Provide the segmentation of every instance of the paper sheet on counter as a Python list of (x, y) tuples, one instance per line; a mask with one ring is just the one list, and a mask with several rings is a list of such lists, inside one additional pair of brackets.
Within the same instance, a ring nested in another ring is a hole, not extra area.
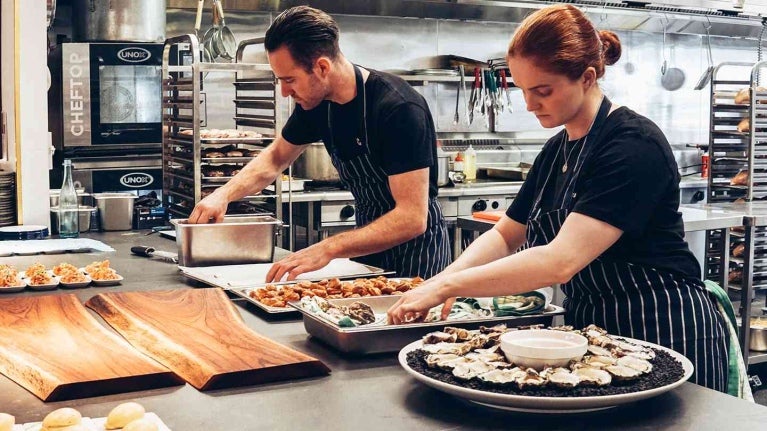
[(32, 240), (12, 240), (0, 241), (0, 256), (21, 255), (50, 254), (62, 254), (68, 252), (89, 252), (93, 251), (106, 252), (116, 251), (113, 248), (100, 241), (88, 238), (72, 238), (70, 239), (54, 239)]
[[(182, 272), (192, 278), (223, 288), (237, 288), (266, 285), (266, 276), (273, 263), (267, 263), (263, 264), (255, 264), (197, 267), (178, 267)], [(382, 269), (365, 265), (345, 258), (331, 260), (328, 265), (320, 269), (302, 274), (296, 278), (300, 280), (318, 280), (330, 278), (341, 278), (368, 275), (382, 273)]]

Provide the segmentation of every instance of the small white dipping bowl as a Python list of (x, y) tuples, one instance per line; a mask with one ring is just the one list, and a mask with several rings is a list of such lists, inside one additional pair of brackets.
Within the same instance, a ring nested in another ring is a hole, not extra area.
[(572, 360), (579, 361), (587, 351), (588, 340), (584, 336), (569, 332), (543, 329), (530, 329), (526, 330), (509, 331), (502, 335), (500, 339), (502, 349), (507, 359), (516, 366), (532, 368), (539, 371), (545, 368), (565, 366)]

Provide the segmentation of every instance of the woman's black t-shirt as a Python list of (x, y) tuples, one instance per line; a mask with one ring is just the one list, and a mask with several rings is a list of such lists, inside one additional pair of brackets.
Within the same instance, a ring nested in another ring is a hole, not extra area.
[[(662, 132), (652, 121), (625, 107), (620, 107), (608, 116), (596, 140), (587, 143), (593, 147), (583, 166), (574, 190), (575, 194), (572, 211), (598, 219), (622, 230), (624, 234), (601, 257), (630, 263), (689, 277), (700, 278), (700, 267), (684, 239), (684, 228), (679, 206), (679, 177), (678, 168), (669, 144)], [(550, 171), (551, 178), (543, 191), (541, 209), (543, 213), (559, 208), (559, 198), (564, 185), (562, 167), (564, 159), (562, 142), (565, 130), (550, 139), (536, 159), (524, 184), (506, 214), (515, 221), (526, 225), (534, 201), (543, 188)], [(571, 141), (567, 143), (567, 149), (580, 144)], [(576, 160), (574, 155), (570, 160), (571, 165)]]

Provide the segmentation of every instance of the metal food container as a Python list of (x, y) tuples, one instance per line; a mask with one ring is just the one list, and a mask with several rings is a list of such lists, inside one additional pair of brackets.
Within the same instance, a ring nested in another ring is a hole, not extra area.
[(767, 320), (763, 317), (751, 317), (750, 326), (750, 337), (749, 346), (750, 350), (760, 352), (767, 352)]
[[(79, 230), (81, 232), (86, 232), (90, 230), (92, 216), (95, 212), (97, 208), (86, 206), (81, 206), (78, 208)], [(50, 207), (51, 219), (51, 234), (58, 234), (58, 223), (59, 207)]]
[[(396, 325), (378, 325), (343, 328), (301, 307), (300, 302), (290, 302), (289, 305), (302, 313), (306, 332), (342, 352), (353, 355), (362, 355), (398, 351), (408, 344), (431, 332), (437, 331), (447, 326), (476, 329), (482, 326), (492, 326), (503, 323), (510, 327), (538, 324), (551, 327), (554, 316), (564, 314), (564, 309), (551, 304), (543, 313), (524, 316), (514, 316), (492, 317), (462, 320), (454, 320)], [(376, 314), (384, 313), (398, 300), (400, 296), (380, 296), (376, 297), (334, 299), (327, 300), (333, 305), (347, 306), (356, 301), (360, 301), (370, 306)]]
[(117, 192), (115, 193), (100, 193), (92, 194), (98, 208), (100, 228), (105, 231), (120, 231), (131, 230), (133, 225), (133, 212), (134, 202), (137, 196), (129, 192)]
[(266, 215), (256, 216), (235, 216), (225, 217), (223, 223), (195, 224), (189, 224), (186, 219), (174, 219), (169, 221), (176, 226), (176, 239), (178, 251), (178, 265), (188, 267), (258, 263), (269, 262), (273, 260), (276, 236), (280, 233), (282, 222), (274, 217)]

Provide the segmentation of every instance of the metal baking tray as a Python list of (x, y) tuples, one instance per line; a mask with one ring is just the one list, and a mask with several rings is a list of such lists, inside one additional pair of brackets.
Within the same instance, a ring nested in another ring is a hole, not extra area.
[[(229, 288), (228, 291), (254, 305), (258, 308), (269, 314), (277, 314), (281, 315), (290, 314), (299, 314), (295, 306), (279, 307), (274, 307), (266, 305), (249, 296), (250, 292), (263, 287), (262, 285), (257, 287), (236, 289)], [(341, 280), (376, 277), (381, 275), (392, 274), (392, 272), (384, 272), (378, 268), (370, 267), (381, 271), (381, 272), (351, 276), (345, 276), (335, 277)], [(277, 288), (279, 288), (285, 285), (295, 284), (295, 280), (291, 282), (273, 283)], [(374, 298), (379, 298), (381, 297), (368, 296), (370, 297), (356, 298), (352, 298), (358, 300)], [(320, 281), (320, 279), (311, 279), (308, 281)], [(392, 295), (387, 295), (387, 297), (395, 297)]]
[[(303, 314), (304, 327), (308, 334), (317, 338), (344, 353), (355, 355), (361, 355), (399, 351), (402, 347), (431, 332), (450, 326), (472, 329), (504, 323), (510, 327), (525, 325), (540, 324), (551, 326), (554, 316), (564, 314), (564, 308), (550, 304), (543, 313), (524, 316), (515, 316), (493, 317), (465, 320), (453, 320), (424, 323), (413, 323), (401, 325), (380, 325), (343, 328), (301, 307), (300, 302), (290, 302), (289, 305)], [(386, 312), (400, 297), (396, 295), (372, 297), (335, 299), (327, 300), (334, 305), (347, 305), (356, 301), (361, 301), (371, 306), (376, 314)]]
[[(228, 290), (264, 287), (267, 283), (263, 281), (273, 263), (263, 263), (236, 265), (212, 266), (201, 268), (190, 268), (180, 265), (180, 270), (188, 277), (218, 287)], [(301, 281), (318, 281), (331, 278), (348, 279), (360, 278), (391, 274), (378, 267), (367, 265), (347, 259), (333, 259), (330, 263), (321, 269), (303, 274), (295, 281), (268, 283), (277, 286), (295, 284)]]

